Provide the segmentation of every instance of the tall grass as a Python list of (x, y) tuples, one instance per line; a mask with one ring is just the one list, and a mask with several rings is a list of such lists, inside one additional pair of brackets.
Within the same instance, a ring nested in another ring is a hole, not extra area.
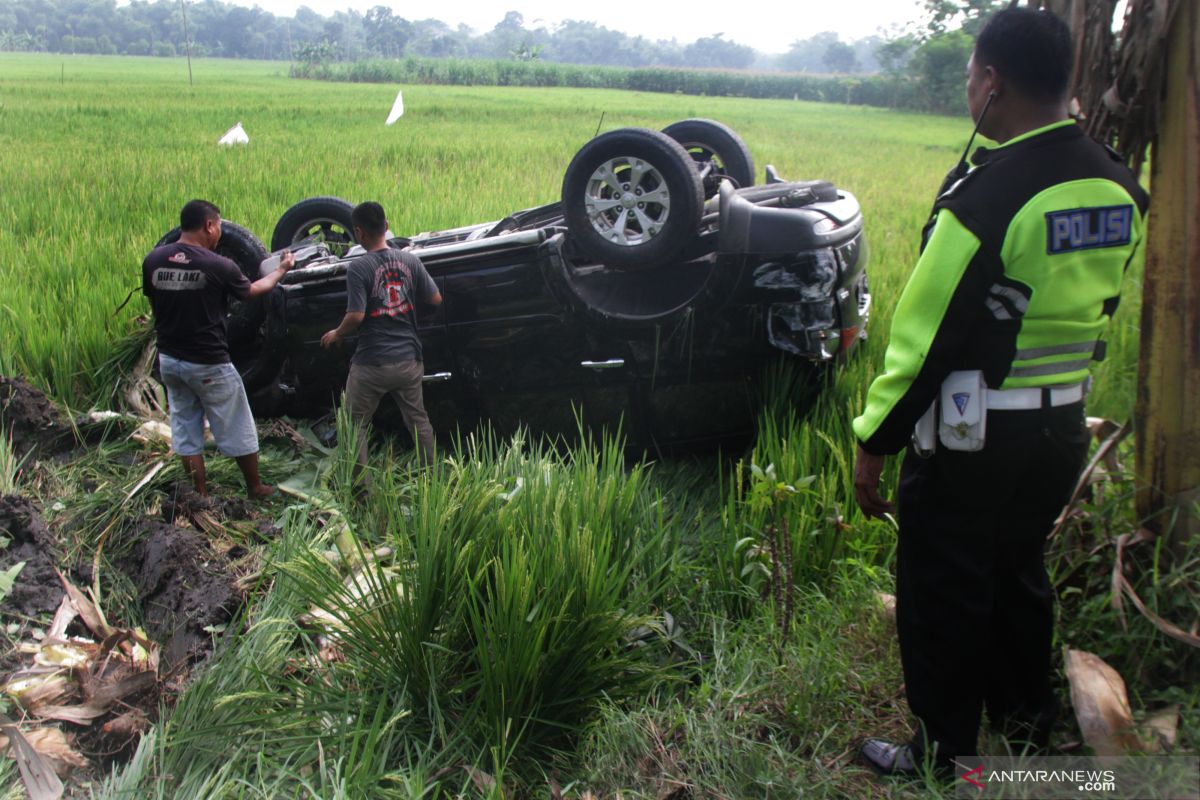
[[(451, 768), (436, 781), (454, 786), (467, 766), (512, 784), (538, 780), (538, 765), (569, 749), (602, 705), (640, 695), (669, 678), (670, 650), (661, 622), (676, 559), (675, 531), (663, 524), (660, 496), (649, 484), (647, 467), (626, 468), (622, 448), (614, 441), (582, 446), (567, 457), (541, 445), (497, 441), (485, 435), (466, 441), (438, 467), (415, 474), (395, 460), (378, 469), (369, 506), (350, 516), (350, 533), (333, 524), (322, 532), (294, 517), (267, 573), (273, 580), (267, 593), (176, 706), (155, 747), (111, 784), (112, 797), (123, 786), (154, 785), (161, 796), (205, 796), (211, 787), (245, 782), (253, 796), (299, 792), (307, 779), (317, 796), (393, 796), (396, 780), (425, 788), (436, 771)], [(323, 622), (325, 649), (296, 620), (310, 608)], [(332, 564), (324, 550), (336, 542), (346, 558)], [(352, 459), (354, 437), (347, 436), (339, 448)], [(377, 523), (370, 531), (359, 526), (366, 518)]]
[(13, 446), (11, 429), (5, 423), (3, 414), (0, 414), (0, 496), (16, 493), (22, 460), (18, 457)]
[(356, 62), (300, 63), (291, 66), (293, 77), (349, 82), (492, 86), (596, 88), (678, 94), (796, 100), (875, 106), (917, 108), (922, 100), (917, 86), (908, 81), (881, 75), (853, 77), (654, 67), (631, 68), (578, 65), (535, 61), (444, 59), (407, 57), (402, 59), (370, 59)]

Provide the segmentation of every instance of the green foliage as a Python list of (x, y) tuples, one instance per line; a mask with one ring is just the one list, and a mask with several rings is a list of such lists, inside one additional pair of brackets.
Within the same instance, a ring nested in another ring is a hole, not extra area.
[(18, 458), (13, 448), (11, 430), (4, 425), (3, 415), (0, 415), (0, 496), (16, 493), (23, 459)]
[[(1136, 484), (1132, 474), (1119, 467), (1133, 462), (1133, 439), (1127, 439), (1116, 451), (1115, 470), (1104, 467), (1066, 525), (1048, 548), (1048, 566), (1059, 598), (1057, 636), (1061, 645), (1096, 653), (1126, 678), (1138, 676), (1129, 687), (1134, 709), (1148, 709), (1189, 696), (1196, 702), (1196, 688), (1200, 683), (1200, 651), (1162, 634), (1149, 618), (1138, 612), (1129, 595), (1113, 582), (1122, 575), (1150, 612), (1185, 630), (1200, 618), (1200, 537), (1180, 541), (1176, 549), (1170, 549), (1164, 536), (1145, 542), (1128, 541), (1119, 554), (1116, 537), (1124, 533), (1129, 540), (1141, 528), (1132, 511)], [(1200, 507), (1180, 508), (1170, 517), (1156, 521), (1165, 531), (1200, 518)], [(1200, 733), (1192, 726), (1191, 737)]]
[(752, 48), (724, 39), (720, 32), (709, 37), (699, 39), (683, 48), (683, 63), (693, 67), (727, 69), (745, 69), (753, 63), (756, 54)]
[[(291, 73), (295, 77), (348, 82), (461, 85), (602, 88), (714, 96), (811, 100), (897, 107), (904, 104), (896, 94), (900, 88), (894, 81), (879, 77), (846, 78), (712, 70), (691, 70), (669, 67), (626, 68), (579, 66), (547, 62), (534, 57), (493, 61), (473, 59), (424, 59), (410, 57), (398, 60), (370, 60), (347, 63), (301, 63), (293, 65)], [(515, 47), (514, 53), (522, 53), (526, 43)]]
[(974, 44), (973, 38), (961, 31), (953, 31), (928, 39), (917, 48), (910, 65), (910, 70), (919, 87), (922, 109), (939, 113), (962, 113), (965, 109), (964, 87), (966, 76), (966, 69)]
[(928, 38), (935, 38), (952, 31), (960, 30), (972, 38), (976, 37), (990, 16), (1007, 5), (1003, 0), (925, 0), (924, 5), (926, 14), (925, 33)]
[(601, 797), (660, 798), (676, 790), (700, 797), (848, 798), (881, 796), (881, 792), (914, 797), (952, 796), (932, 782), (881, 784), (847, 757), (859, 743), (849, 729), (865, 730), (874, 735), (904, 735), (906, 720), (894, 710), (895, 690), (900, 680), (896, 643), (879, 610), (871, 579), (860, 573), (850, 573), (826, 592), (800, 587), (796, 605), (804, 620), (780, 651), (770, 632), (773, 621), (767, 605), (738, 625), (714, 618), (705, 667), (687, 696), (662, 691), (649, 696), (633, 710), (610, 709), (590, 728), (578, 761), (582, 768), (582, 782)]
[[(742, 65), (711, 62), (711, 69), (700, 70), (653, 66), (636, 68), (581, 66), (540, 61), (542, 50), (525, 39), (514, 45), (503, 62), (473, 59), (422, 59), (368, 60), (340, 63), (331, 58), (315, 59), (305, 53), (290, 70), (294, 77), (347, 82), (420, 83), (451, 85), (519, 86), (608, 88), (652, 92), (773, 99), (796, 99), (910, 109), (945, 114), (965, 113), (963, 93), (966, 65), (975, 41), (962, 31), (952, 31), (921, 41), (914, 37), (899, 37), (880, 45), (876, 52), (886, 74), (852, 78), (823, 75), (785, 74), (728, 70)], [(834, 73), (855, 73), (858, 61), (855, 50), (835, 39), (828, 44), (822, 56), (824, 65)]]
[(26, 562), (22, 561), (14, 564), (8, 568), (0, 571), (0, 603), (4, 600), (12, 590), (15, 581), (24, 567)]
[(325, 38), (319, 41), (302, 43), (295, 47), (294, 56), (299, 63), (308, 67), (325, 65), (335, 60), (338, 56), (340, 49), (337, 42)]
[(827, 48), (823, 56), (823, 62), (830, 72), (837, 73), (848, 73), (856, 71), (857, 65), (857, 57), (852, 47), (846, 43), (838, 42), (833, 42)]
[[(787, 51), (777, 59), (778, 66), (785, 70), (793, 72), (822, 73), (827, 71), (873, 73), (879, 72), (880, 66), (876, 53), (886, 40), (877, 35), (856, 41), (842, 42), (837, 33), (830, 31), (823, 31), (807, 38), (793, 41)], [(835, 66), (829, 63), (830, 53), (834, 54)]]
[[(265, 780), (272, 791), (290, 794), (306, 784), (320, 797), (336, 787), (348, 796), (387, 796), (398, 779), (423, 788), (433, 781), (423, 763), (476, 765), (498, 779), (519, 782), (537, 778), (532, 766), (569, 746), (602, 705), (643, 694), (653, 685), (670, 685), (668, 645), (658, 621), (676, 561), (676, 533), (662, 522), (660, 496), (650, 487), (647, 467), (627, 468), (616, 442), (584, 446), (568, 457), (519, 441), (504, 445), (485, 437), (468, 440), (439, 467), (413, 476), (389, 460), (378, 469), (370, 506), (348, 518), (359, 534), (346, 534), (335, 515), (322, 533), (294, 511), (272, 563), (264, 572), (266, 596), (244, 620), (231, 624), (219, 655), (182, 697), (162, 733), (158, 752), (151, 752), (115, 786), (152, 785), (166, 796), (203, 796), (211, 787), (240, 780)], [(327, 633), (323, 646), (299, 629), (296, 618), (308, 609)], [(383, 519), (376, 532), (366, 533), (356, 519)], [(344, 556), (333, 563), (324, 550), (337, 540)]]

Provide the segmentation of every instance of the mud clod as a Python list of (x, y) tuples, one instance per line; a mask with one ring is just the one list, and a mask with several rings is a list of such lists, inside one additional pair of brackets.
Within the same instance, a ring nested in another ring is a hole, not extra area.
[(13, 450), (18, 458), (30, 457), (36, 460), (60, 454), (74, 447), (75, 439), (72, 429), (45, 394), (21, 378), (0, 376), (0, 415), (7, 435), (11, 435)]
[(198, 514), (206, 514), (219, 522), (230, 520), (246, 520), (255, 518), (257, 514), (254, 504), (244, 498), (215, 495), (201, 496), (190, 483), (177, 482), (167, 491), (162, 508), (162, 515), (164, 522), (173, 523), (184, 519), (194, 523)]
[(55, 572), (55, 559), (51, 535), (44, 522), (36, 505), (28, 499), (16, 495), (0, 496), (0, 534), (10, 540), (8, 546), (0, 550), (0, 569), (6, 569), (19, 562), (25, 562), (9, 594), (0, 604), (0, 613), (30, 617), (55, 612), (65, 592)]
[(163, 667), (171, 670), (193, 664), (207, 657), (213, 646), (213, 629), (230, 621), (244, 600), (242, 593), (236, 588), (227, 560), (213, 550), (204, 536), (198, 532), (148, 520), (143, 525), (137, 544), (123, 567), (135, 584), (142, 607), (147, 634), (162, 644)]

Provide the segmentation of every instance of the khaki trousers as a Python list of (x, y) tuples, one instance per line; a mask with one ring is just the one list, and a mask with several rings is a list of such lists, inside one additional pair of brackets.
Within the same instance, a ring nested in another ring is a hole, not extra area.
[[(423, 404), (422, 381), (424, 373), (423, 362), (412, 360), (377, 366), (352, 364), (346, 386), (346, 402), (355, 424), (362, 426), (371, 421), (384, 395), (390, 394), (400, 408), (406, 427), (412, 435), (423, 464), (431, 464), (434, 457), (434, 433)], [(358, 451), (358, 463), (364, 467), (367, 462), (367, 445), (365, 435), (360, 435)]]

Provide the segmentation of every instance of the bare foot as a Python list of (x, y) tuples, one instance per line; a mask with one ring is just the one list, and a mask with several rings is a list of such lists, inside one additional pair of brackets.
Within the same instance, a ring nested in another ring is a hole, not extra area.
[(248, 498), (252, 500), (262, 499), (274, 495), (277, 491), (276, 487), (260, 483), (256, 486), (248, 489), (247, 494)]

